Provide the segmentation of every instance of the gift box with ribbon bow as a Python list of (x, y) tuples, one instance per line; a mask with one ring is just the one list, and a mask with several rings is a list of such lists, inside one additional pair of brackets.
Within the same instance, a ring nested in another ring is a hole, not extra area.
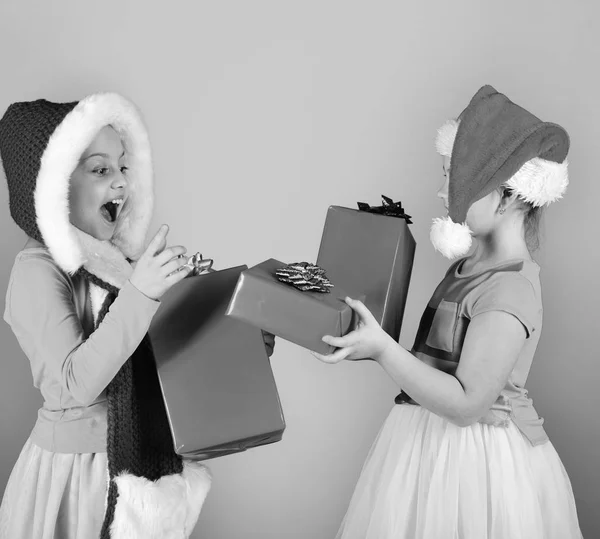
[[(336, 349), (322, 341), (323, 335), (342, 336), (356, 328), (357, 317), (350, 307), (344, 302), (344, 298), (352, 292), (336, 285), (318, 266), (305, 262), (286, 264), (274, 259), (270, 259), (241, 273), (240, 277), (227, 310), (228, 316), (247, 323), (310, 350), (324, 354), (332, 353)], [(363, 299), (362, 294), (356, 299)]]
[(285, 423), (275, 382), (261, 331), (225, 315), (226, 310), (240, 275), (248, 266), (240, 266), (217, 271), (211, 270), (212, 261), (196, 256), (188, 260), (193, 274), (171, 288), (161, 299), (161, 306), (149, 330), (158, 369), (158, 373), (176, 452), (189, 459), (202, 460), (221, 456), (281, 440), (285, 427)]
[(412, 223), (411, 216), (405, 213), (401, 203), (383, 196), (383, 205), (374, 208), (359, 201), (357, 210), (332, 205), (328, 210), (316, 264), (323, 268), (332, 281), (347, 289), (356, 291), (365, 297), (364, 303), (387, 333), (398, 341), (406, 303), (413, 265), (416, 243), (408, 227)]

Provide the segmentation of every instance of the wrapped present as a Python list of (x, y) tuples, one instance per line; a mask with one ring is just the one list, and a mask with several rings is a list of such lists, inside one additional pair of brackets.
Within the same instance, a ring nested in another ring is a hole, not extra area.
[(364, 294), (364, 302), (385, 331), (398, 341), (412, 272), (416, 243), (408, 227), (411, 217), (405, 214), (401, 204), (383, 196), (383, 204), (376, 208), (364, 203), (358, 203), (359, 210), (335, 206), (329, 207), (316, 263), (324, 269), (331, 280), (341, 286)]
[(228, 316), (250, 324), (312, 351), (324, 354), (332, 353), (336, 349), (322, 341), (323, 335), (342, 336), (356, 328), (357, 318), (355, 313), (343, 300), (351, 291), (345, 291), (329, 280), (321, 269), (305, 262), (287, 265), (274, 259), (270, 259), (241, 273), (227, 311)]
[(201, 275), (186, 278), (171, 289), (161, 299), (161, 306), (150, 328), (150, 333), (158, 368), (158, 373), (172, 433), (176, 452), (187, 458), (202, 460), (242, 451), (249, 448), (278, 441), (282, 438), (285, 427), (280, 401), (261, 331), (224, 315), (241, 272), (248, 266), (241, 266), (219, 271), (210, 270), (203, 266)]

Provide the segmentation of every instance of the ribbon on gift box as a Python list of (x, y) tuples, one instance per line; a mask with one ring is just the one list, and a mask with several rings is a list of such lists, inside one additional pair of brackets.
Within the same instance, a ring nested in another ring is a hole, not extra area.
[(304, 291), (323, 293), (329, 293), (331, 288), (334, 286), (325, 275), (325, 270), (317, 265), (306, 262), (296, 262), (280, 268), (275, 271), (276, 276), (279, 281), (293, 286), (299, 290)]
[(188, 276), (197, 276), (203, 273), (212, 272), (213, 259), (203, 259), (202, 253), (197, 253), (189, 257), (187, 262), (180, 269), (180, 270), (186, 267), (192, 269)]
[(381, 206), (373, 207), (366, 203), (360, 202), (357, 203), (359, 210), (371, 213), (394, 217), (405, 219), (407, 224), (412, 224), (411, 217), (405, 213), (400, 201), (396, 202), (382, 194), (382, 199), (383, 201)]

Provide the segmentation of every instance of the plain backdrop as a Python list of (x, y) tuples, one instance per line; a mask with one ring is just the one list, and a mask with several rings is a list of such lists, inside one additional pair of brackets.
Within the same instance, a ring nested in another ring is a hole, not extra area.
[[(410, 348), (424, 305), (449, 264), (431, 246), (427, 237), (432, 217), (442, 215), (443, 206), (435, 194), (442, 182), (442, 161), (433, 148), (436, 130), (446, 119), (457, 115), (482, 84), (490, 84), (543, 119), (561, 124), (571, 133), (570, 186), (564, 200), (549, 209), (544, 222), (540, 262), (545, 316), (543, 331), (528, 387), (572, 481), (585, 538), (600, 537), (599, 333), (598, 228), (600, 123), (598, 5), (591, 1), (401, 1), (261, 0), (180, 1), (106, 0), (102, 2), (5, 0), (0, 3), (0, 110), (12, 102), (40, 98), (67, 102), (101, 90), (118, 91), (135, 101), (144, 113), (154, 148), (157, 204), (152, 231), (163, 221), (171, 226), (170, 240), (215, 259), (216, 268), (257, 263), (271, 257), (287, 261), (315, 260), (328, 205), (355, 207), (356, 200), (378, 205), (382, 193), (402, 202), (415, 221), (411, 228), (417, 242), (413, 276), (400, 343)], [(204, 539), (332, 539), (343, 516), (366, 454), (399, 391), (380, 369), (371, 362), (328, 366), (294, 345), (278, 340), (272, 362), (288, 426), (282, 442), (209, 462), (215, 481), (193, 537)], [(0, 493), (35, 420), (40, 398), (32, 383), (28, 363), (6, 323), (0, 323)], [(4, 291), (14, 257), (26, 240), (9, 216), (4, 179), (0, 188), (0, 284)]]

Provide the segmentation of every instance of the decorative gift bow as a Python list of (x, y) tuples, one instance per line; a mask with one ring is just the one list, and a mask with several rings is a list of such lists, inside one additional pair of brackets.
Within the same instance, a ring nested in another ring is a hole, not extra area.
[(197, 253), (189, 257), (187, 263), (181, 266), (180, 270), (186, 267), (192, 269), (188, 277), (202, 275), (200, 274), (215, 271), (211, 270), (213, 263), (213, 259), (203, 259), (203, 254)]
[(276, 276), (279, 281), (293, 286), (299, 290), (304, 291), (323, 293), (329, 293), (333, 285), (326, 276), (325, 270), (317, 265), (306, 262), (296, 262), (276, 270)]
[(407, 224), (412, 224), (411, 216), (404, 213), (404, 210), (400, 201), (395, 202), (390, 198), (382, 195), (383, 202), (381, 206), (373, 207), (366, 203), (360, 202), (357, 203), (359, 210), (371, 213), (394, 217), (402, 218), (405, 219)]

